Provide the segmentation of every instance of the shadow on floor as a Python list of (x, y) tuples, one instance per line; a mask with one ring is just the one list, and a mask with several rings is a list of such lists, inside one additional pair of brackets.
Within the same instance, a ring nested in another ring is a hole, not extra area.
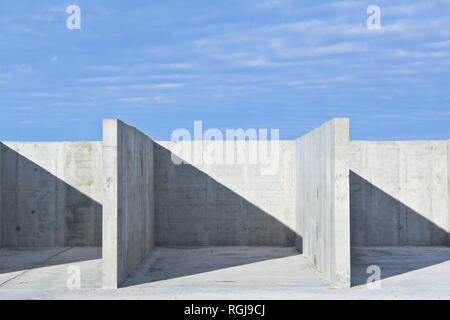
[[(95, 277), (96, 274), (101, 274), (101, 261), (93, 262), (101, 258), (101, 247), (53, 247), (51, 248), (0, 248), (0, 287), (9, 286), (14, 282), (16, 286), (26, 286), (32, 288), (43, 281), (47, 280), (50, 286), (58, 285), (64, 288), (66, 279), (69, 277), (68, 270), (64, 265), (78, 266), (82, 269), (80, 275), (83, 280), (89, 280), (94, 277), (97, 284), (100, 277)], [(41, 270), (47, 267), (52, 267), (51, 269)], [(25, 285), (21, 285), (21, 283), (26, 283)]]
[[(145, 258), (133, 273), (121, 286), (130, 286), (150, 282), (170, 279), (274, 259), (282, 258), (299, 254), (293, 246), (301, 247), (301, 238), (293, 230), (273, 216), (247, 200), (241, 195), (233, 191), (206, 173), (188, 163), (176, 165), (172, 160), (172, 152), (155, 142), (154, 147), (155, 185), (155, 240), (158, 247), (150, 258)], [(228, 166), (227, 170), (236, 170), (236, 166), (232, 167)], [(239, 171), (231, 171), (234, 175), (239, 176)], [(218, 170), (225, 170), (226, 165), (222, 165)], [(257, 166), (247, 170), (259, 170)]]
[(450, 247), (428, 247), (405, 246), (401, 247), (352, 247), (351, 252), (351, 282), (352, 286), (356, 286), (366, 284), (368, 279), (374, 272), (367, 273), (367, 267), (374, 265), (380, 267), (380, 276), (381, 280), (410, 272), (445, 262), (450, 260)]
[(444, 262), (450, 259), (450, 249), (448, 245), (449, 235), (447, 231), (363, 178), (354, 172), (350, 170), (350, 208), (351, 230), (351, 278), (352, 285), (358, 285), (365, 284), (370, 274), (365, 273), (369, 265), (378, 265), (381, 269), (381, 278), (383, 279), (398, 275)]
[[(59, 178), (35, 162), (0, 142), (2, 160), (1, 165), (1, 213), (0, 234), (2, 238), (0, 252), (0, 274), (10, 272), (51, 265), (56, 260), (51, 258), (60, 255), (71, 247), (100, 247), (102, 238), (102, 205)], [(64, 170), (74, 170), (74, 161), (68, 161)], [(51, 156), (42, 155), (38, 158), (42, 161), (48, 157), (48, 162), (53, 163)], [(83, 261), (84, 257), (80, 254), (74, 261)], [(38, 151), (44, 154), (43, 149)], [(28, 147), (33, 147), (31, 142)], [(88, 254), (89, 259), (93, 258)]]
[[(158, 247), (152, 255), (144, 260), (128, 278), (122, 285), (122, 287), (132, 286), (147, 283), (193, 275), (244, 265), (270, 260), (284, 258), (299, 255), (295, 248), (291, 247), (245, 247), (237, 246), (235, 247)], [(270, 277), (269, 273), (266, 277)]]

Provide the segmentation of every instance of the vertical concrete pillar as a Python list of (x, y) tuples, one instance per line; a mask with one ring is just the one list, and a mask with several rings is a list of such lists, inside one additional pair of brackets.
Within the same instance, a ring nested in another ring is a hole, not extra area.
[(150, 253), (154, 246), (154, 200), (153, 185), (154, 181), (153, 170), (153, 141), (136, 129), (116, 119), (106, 119), (103, 123), (103, 172), (104, 186), (103, 209), (103, 239), (102, 243), (103, 277), (103, 288), (117, 288), (134, 269), (141, 260)]
[(102, 218), (102, 275), (103, 287), (107, 289), (113, 289), (118, 287), (118, 195), (118, 127), (117, 120), (109, 119), (103, 120), (103, 180), (104, 188)]
[(2, 228), (2, 155), (3, 145), (0, 141), (0, 249), (2, 246), (2, 233), (3, 235)]
[(296, 140), (296, 217), (297, 247), (314, 265), (324, 278), (339, 286), (350, 286), (350, 242), (349, 163), (349, 120), (345, 118), (336, 118), (324, 124)]
[(448, 203), (448, 221), (447, 219), (448, 226), (447, 230), (448, 236), (448, 245), (450, 248), (450, 140), (448, 140), (447, 143), (447, 160), (448, 164), (447, 168), (448, 180), (448, 195), (447, 199)]

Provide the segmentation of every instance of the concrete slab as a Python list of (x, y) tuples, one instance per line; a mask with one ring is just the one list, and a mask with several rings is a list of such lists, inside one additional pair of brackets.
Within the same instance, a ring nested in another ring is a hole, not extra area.
[(101, 247), (57, 247), (55, 248), (4, 248), (0, 249), (0, 297), (3, 290), (14, 289), (22, 289), (38, 291), (42, 289), (50, 290), (61, 289), (67, 289), (66, 281), (72, 273), (68, 273), (68, 266), (78, 266), (80, 271), (81, 288), (101, 288)]
[[(34, 272), (27, 274), (37, 286), (32, 286), (30, 282), (21, 286), (19, 276), (8, 287), (4, 285), (0, 286), (0, 299), (215, 299), (219, 300), (238, 299), (450, 299), (450, 247), (360, 247), (352, 249), (352, 274), (359, 284), (349, 288), (337, 288), (328, 285), (317, 278), (311, 265), (304, 257), (291, 248), (245, 247), (208, 247), (206, 248), (159, 248), (138, 267), (125, 282), (126, 286), (114, 291), (83, 286), (80, 290), (70, 290), (65, 287), (66, 271), (58, 269), (59, 265), (49, 266), (45, 273)], [(374, 264), (381, 266), (381, 289), (370, 289), (366, 287), (365, 281), (369, 275), (365, 273), (367, 266)], [(51, 284), (46, 288), (41, 287), (44, 282), (38, 281), (32, 277), (46, 277), (47, 281), (58, 281), (58, 285)], [(49, 260), (58, 262), (60, 257), (64, 262), (64, 251)], [(2, 258), (0, 253), (0, 266), (4, 266)], [(76, 252), (68, 250), (67, 255)], [(52, 252), (47, 252), (46, 256), (51, 256)], [(35, 256), (30, 261), (36, 260)]]
[(407, 246), (401, 247), (390, 247), (376, 246), (374, 247), (352, 247), (351, 253), (352, 267), (351, 274), (353, 286), (365, 285), (368, 277), (367, 268), (372, 265), (379, 266), (381, 271), (381, 278), (384, 285), (395, 286), (407, 285), (407, 280), (416, 285), (420, 283), (426, 285), (429, 280), (429, 286), (437, 287), (442, 286), (448, 290), (447, 294), (450, 295), (450, 247), (444, 247)]
[(315, 270), (308, 260), (297, 252), (294, 248), (284, 247), (202, 247), (200, 248), (157, 248), (154, 254), (141, 264), (130, 276), (124, 284), (124, 287), (153, 288), (183, 287), (192, 289), (197, 288), (215, 288), (219, 290), (223, 288), (264, 288), (275, 285), (285, 287), (320, 287), (326, 285), (317, 276)]

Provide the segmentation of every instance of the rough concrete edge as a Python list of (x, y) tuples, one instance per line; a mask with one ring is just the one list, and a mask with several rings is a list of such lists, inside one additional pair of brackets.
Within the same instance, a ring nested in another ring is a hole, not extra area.
[(3, 144), (4, 143), (0, 142), (0, 249), (2, 246), (2, 158)]
[(297, 208), (299, 207), (298, 203), (299, 203), (297, 195), (297, 191), (299, 186), (298, 177), (298, 147), (299, 141), (304, 135), (301, 136), (293, 140), (295, 144), (294, 147), (294, 160), (295, 164), (294, 169), (294, 174), (295, 178), (294, 185), (295, 190), (294, 193), (294, 225), (295, 237), (294, 244), (296, 249), (299, 253), (303, 254), (303, 240), (301, 235), (299, 234), (300, 230), (297, 230), (299, 223), (298, 225), (299, 216), (297, 213)]
[(298, 233), (301, 231), (297, 230), (299, 223), (298, 225), (299, 216), (297, 213), (297, 208), (299, 207), (299, 203), (297, 195), (298, 185), (299, 187), (298, 178), (298, 161), (297, 157), (298, 153), (298, 141), (300, 137), (294, 140), (294, 152), (293, 156), (294, 168), (294, 205), (293, 212), (294, 218), (293, 220), (295, 237), (294, 241), (294, 245), (297, 251), (302, 254), (303, 252), (303, 241), (302, 236)]
[[(118, 119), (103, 119), (103, 144), (102, 148), (103, 166), (103, 177), (104, 191), (103, 200), (102, 223), (102, 285), (104, 289), (117, 289), (126, 278), (121, 279), (121, 273), (119, 269), (119, 257), (120, 239), (119, 234), (121, 231), (118, 224), (119, 220), (119, 205), (118, 200), (121, 186), (119, 172), (120, 165), (119, 161), (120, 159), (119, 155), (121, 151), (119, 143), (119, 136), (121, 128), (126, 128), (134, 130), (137, 134), (141, 135), (154, 143), (152, 139), (134, 127), (128, 125)], [(155, 225), (153, 222), (153, 229)], [(154, 241), (152, 249), (154, 248)], [(152, 250), (148, 253), (151, 254)], [(144, 256), (141, 261), (145, 258)]]
[(335, 118), (333, 121), (335, 143), (334, 144), (334, 166), (334, 186), (333, 190), (334, 194), (334, 219), (334, 235), (333, 235), (335, 247), (334, 253), (335, 255), (333, 260), (335, 264), (335, 283), (341, 287), (349, 287), (351, 284), (350, 274), (351, 276), (350, 241), (350, 184), (349, 180), (350, 162), (349, 118)]
[[(295, 155), (297, 156), (298, 141), (304, 137), (309, 135), (328, 126), (332, 126), (334, 138), (334, 148), (333, 152), (335, 160), (334, 172), (335, 178), (335, 182), (333, 188), (335, 203), (337, 198), (341, 204), (338, 209), (334, 206), (335, 213), (340, 212), (339, 217), (340, 225), (334, 224), (333, 237), (335, 246), (333, 260), (333, 265), (331, 269), (335, 271), (332, 279), (326, 279), (325, 275), (319, 271), (313, 263), (314, 268), (320, 275), (324, 279), (339, 287), (351, 287), (351, 277), (350, 240), (350, 185), (349, 187), (350, 155), (349, 118), (333, 118), (294, 140), (296, 143), (295, 147), (296, 151)], [(341, 157), (341, 161), (336, 161), (336, 145), (338, 145), (337, 151), (339, 156)], [(343, 246), (339, 251), (343, 253), (343, 256), (336, 254), (338, 246)], [(343, 129), (342, 136), (336, 135), (337, 129)], [(296, 238), (296, 247), (299, 252), (298, 243), (299, 236), (297, 233)], [(298, 188), (297, 174), (295, 174), (296, 179), (294, 188)], [(295, 225), (297, 225), (297, 220), (298, 216), (295, 211)], [(338, 188), (342, 188), (342, 192), (336, 192)], [(340, 167), (337, 162), (341, 163)], [(345, 236), (341, 233), (344, 232)], [(297, 199), (296, 204), (297, 209)]]
[(118, 212), (118, 161), (118, 129), (119, 121), (116, 119), (103, 119), (103, 143), (102, 147), (103, 169), (103, 189), (102, 232), (102, 285), (104, 289), (115, 289), (119, 286), (118, 279), (118, 228), (117, 224)]
[[(134, 131), (134, 134), (140, 135), (142, 139), (148, 139), (152, 144), (150, 149), (152, 153), (152, 158), (154, 162), (154, 157), (153, 150), (154, 142), (152, 139), (135, 127), (129, 125), (117, 119), (118, 128), (117, 135), (118, 139), (121, 135), (120, 131), (123, 129)], [(135, 263), (134, 269), (147, 257), (152, 254), (155, 244), (155, 239), (152, 239), (151, 245), (149, 250), (146, 254), (142, 256), (140, 260)], [(131, 271), (126, 271), (126, 274), (122, 277), (120, 267), (118, 267), (118, 277), (117, 286), (119, 287), (127, 278)], [(121, 163), (119, 162), (121, 158), (120, 155), (122, 151), (121, 149), (121, 145), (117, 143), (118, 161), (118, 169), (120, 172)], [(118, 193), (121, 194), (121, 188), (122, 184), (120, 181), (120, 174), (118, 177)], [(152, 224), (153, 228), (151, 235), (152, 234), (154, 238), (155, 231), (154, 233), (155, 222), (154, 215)], [(153, 209), (153, 213), (155, 212), (154, 207), (154, 198), (152, 202)], [(118, 265), (120, 265), (120, 256), (118, 256), (118, 261)], [(118, 243), (118, 249), (120, 249), (120, 243)], [(118, 232), (122, 232), (121, 231), (118, 227)], [(154, 185), (152, 190), (154, 193)], [(118, 240), (122, 239), (118, 236)], [(152, 171), (153, 169), (153, 162), (152, 164)]]

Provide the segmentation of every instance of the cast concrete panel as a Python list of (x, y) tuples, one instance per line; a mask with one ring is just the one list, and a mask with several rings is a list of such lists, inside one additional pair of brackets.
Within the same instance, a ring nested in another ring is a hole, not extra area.
[(337, 118), (326, 123), (296, 140), (296, 215), (297, 247), (313, 263), (324, 278), (338, 285), (345, 286), (350, 286), (350, 239), (349, 194), (349, 119)]
[(3, 150), (1, 141), (0, 144), (0, 249), (2, 246), (2, 148)]
[[(155, 155), (155, 189), (156, 239), (157, 245), (168, 246), (294, 246), (294, 152), (295, 145), (293, 141), (279, 141), (277, 146), (273, 145), (273, 153), (269, 152), (271, 161), (262, 161), (262, 157), (251, 160), (253, 156), (257, 156), (266, 151), (267, 141), (156, 141), (154, 149)], [(187, 161), (185, 164), (175, 164), (172, 160), (172, 153)], [(192, 151), (187, 160), (180, 151), (188, 148)], [(226, 157), (234, 153), (234, 160), (227, 162)], [(243, 155), (238, 161), (238, 154)]]
[(153, 175), (153, 141), (137, 130), (116, 119), (105, 119), (103, 123), (103, 169), (104, 191), (103, 226), (103, 265), (102, 269), (103, 287), (108, 288), (117, 288), (120, 284), (142, 259), (150, 253), (154, 246), (154, 203), (153, 186), (154, 180)]
[(449, 218), (448, 141), (351, 141), (350, 179), (351, 187), (351, 244), (355, 246), (400, 246), (405, 245), (444, 246), (448, 245), (448, 234)]
[(1, 147), (2, 153), (2, 163), (1, 167), (2, 181), (1, 195), (2, 199), (2, 243), (5, 247), (28, 246), (101, 246), (101, 223), (102, 209), (101, 205), (102, 187), (101, 171), (102, 167), (101, 154), (102, 150), (100, 142), (57, 142), (47, 143), (25, 142), (4, 142)]

